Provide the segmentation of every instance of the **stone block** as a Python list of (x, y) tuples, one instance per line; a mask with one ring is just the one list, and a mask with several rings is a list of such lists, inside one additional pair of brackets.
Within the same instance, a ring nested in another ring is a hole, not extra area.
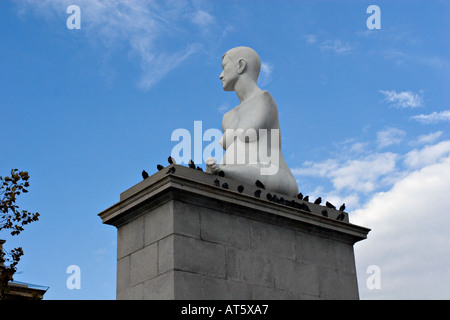
[(251, 284), (256, 284), (270, 287), (274, 287), (274, 271), (272, 259), (270, 256), (251, 251), (247, 251), (231, 248), (227, 248), (226, 255), (227, 253), (226, 269), (227, 278), (240, 281), (245, 281)]
[(173, 235), (166, 237), (157, 242), (158, 248), (158, 274), (164, 273), (174, 269), (174, 256), (175, 258), (174, 249), (174, 239)]
[(130, 285), (133, 286), (139, 283), (141, 283), (156, 276), (158, 273), (158, 250), (157, 245), (158, 244), (154, 243), (132, 253), (130, 257)]
[(118, 229), (117, 236), (117, 258), (119, 259), (125, 256), (130, 254), (135, 251), (142, 248), (144, 245), (144, 230), (143, 217), (139, 217), (130, 221), (129, 223), (124, 225)]
[(194, 205), (180, 201), (173, 201), (173, 233), (187, 236), (196, 238), (200, 238), (200, 212), (204, 211), (204, 208)]
[(150, 212), (144, 215), (144, 234), (145, 232), (144, 241), (145, 245), (148, 245), (157, 241), (173, 233), (173, 202), (168, 202), (156, 208)]
[(336, 256), (335, 249), (336, 245), (334, 241), (330, 239), (319, 236), (313, 236), (299, 231), (296, 235), (295, 243), (296, 259), (300, 261), (308, 261), (318, 265), (332, 267), (336, 267)]
[(275, 261), (275, 288), (289, 291), (298, 294), (300, 293), (318, 296), (320, 292), (319, 283), (319, 276), (317, 268), (317, 265), (309, 262), (301, 262), (290, 259), (281, 258), (276, 260)]
[(349, 273), (356, 274), (355, 260), (354, 255), (353, 246), (351, 246), (345, 243), (340, 242), (336, 242), (334, 243), (336, 262), (336, 268), (341, 271)]
[(130, 276), (131, 270), (130, 259), (130, 255), (129, 255), (117, 260), (117, 281), (116, 279), (117, 292), (121, 292), (126, 290), (126, 289), (130, 287)]
[(174, 246), (174, 264), (173, 268), (177, 270), (187, 271), (202, 274), (216, 276), (224, 278), (226, 273), (225, 258), (225, 248), (222, 244), (217, 244), (194, 238), (177, 235), (172, 235)]
[(339, 286), (341, 290), (340, 289), (339, 299), (354, 300), (360, 299), (359, 298), (359, 294), (358, 290), (353, 289), (358, 286), (357, 280), (356, 273), (353, 273), (343, 272), (339, 270)]
[[(253, 288), (254, 286), (249, 283), (227, 279), (228, 289), (229, 295), (225, 299), (236, 300), (249, 300), (253, 299)], [(205, 295), (205, 298), (208, 299), (208, 296)], [(223, 297), (223, 296), (218, 299), (224, 299)]]
[(175, 270), (170, 271), (166, 272), (144, 282), (143, 289), (144, 300), (171, 300), (175, 299), (175, 281), (174, 276)]
[(179, 300), (199, 300), (204, 299), (203, 290), (202, 276), (203, 275), (189, 272), (185, 272), (178, 270), (174, 270), (174, 299)]
[(218, 211), (215, 212), (206, 208), (201, 211), (201, 238), (208, 241), (223, 244), (230, 247), (242, 249), (250, 249), (250, 220), (238, 216), (232, 215)]
[(264, 222), (256, 221), (252, 221), (251, 226), (251, 234), (252, 250), (280, 257), (293, 258), (295, 257), (295, 234), (293, 230), (287, 228)]
[(320, 296), (331, 299), (338, 299), (342, 297), (342, 292), (341, 294), (342, 287), (340, 286), (339, 277), (337, 269), (320, 266), (318, 268), (318, 280)]
[(272, 287), (268, 287), (257, 285), (256, 284), (253, 288), (253, 299), (258, 300), (296, 300), (298, 299), (298, 295), (292, 292), (286, 290), (276, 289)]
[(214, 300), (227, 299), (231, 299), (230, 291), (227, 279), (207, 276), (203, 278), (202, 282), (203, 298), (206, 299)]
[(139, 283), (139, 284), (127, 288), (123, 291), (118, 292), (117, 295), (117, 299), (120, 300), (142, 300), (144, 299), (144, 295), (143, 290), (144, 285), (143, 283)]

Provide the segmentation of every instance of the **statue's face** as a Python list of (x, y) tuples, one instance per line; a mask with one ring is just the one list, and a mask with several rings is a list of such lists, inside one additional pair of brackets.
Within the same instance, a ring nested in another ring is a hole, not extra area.
[(219, 77), (222, 82), (223, 89), (226, 91), (233, 91), (234, 89), (235, 84), (239, 76), (237, 69), (237, 67), (230, 58), (226, 55), (223, 57), (222, 64), (222, 68), (223, 70)]

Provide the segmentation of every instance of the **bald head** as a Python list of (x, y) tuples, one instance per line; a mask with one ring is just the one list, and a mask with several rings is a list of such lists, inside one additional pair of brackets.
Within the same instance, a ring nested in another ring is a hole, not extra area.
[(234, 64), (239, 64), (241, 60), (245, 60), (245, 67), (242, 71), (247, 72), (250, 77), (257, 81), (261, 68), (261, 62), (259, 57), (255, 50), (251, 48), (242, 46), (240, 47), (236, 47), (228, 51), (223, 55), (222, 60), (227, 56)]

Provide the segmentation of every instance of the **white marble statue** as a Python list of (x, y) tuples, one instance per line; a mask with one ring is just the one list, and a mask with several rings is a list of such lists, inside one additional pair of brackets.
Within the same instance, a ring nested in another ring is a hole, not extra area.
[(298, 195), (298, 187), (296, 181), (286, 163), (281, 151), (281, 139), (277, 105), (269, 92), (261, 89), (257, 85), (257, 81), (261, 67), (260, 58), (254, 50), (248, 47), (237, 47), (226, 52), (222, 58), (222, 65), (223, 71), (220, 75), (224, 91), (235, 91), (241, 103), (225, 114), (222, 121), (222, 129), (224, 133), (220, 141), (221, 145), (225, 150), (220, 166), (214, 158), (208, 158), (206, 162), (207, 166), (206, 171), (213, 174), (223, 171), (226, 177), (252, 185), (258, 180), (263, 183), (266, 189), (276, 193), (292, 196)]

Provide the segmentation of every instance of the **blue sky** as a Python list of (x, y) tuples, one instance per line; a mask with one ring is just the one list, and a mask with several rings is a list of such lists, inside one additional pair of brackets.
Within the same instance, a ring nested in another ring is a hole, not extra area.
[[(3, 232), (0, 237), (8, 240), (6, 247), (22, 246), (25, 253), (15, 280), (50, 286), (45, 299), (115, 299), (116, 229), (101, 223), (97, 214), (119, 200), (119, 194), (140, 181), (142, 168), (153, 174), (158, 163), (164, 164), (176, 142), (170, 140), (172, 132), (180, 127), (193, 132), (194, 121), (202, 121), (203, 130), (220, 127), (223, 114), (238, 104), (236, 94), (222, 91), (220, 79), (222, 54), (235, 46), (250, 46), (259, 53), (263, 66), (258, 85), (272, 93), (279, 109), (283, 153), (303, 193), (313, 198), (321, 196), (337, 204), (346, 202), (351, 222), (372, 228), (368, 239), (354, 245), (361, 299), (448, 299), (450, 275), (449, 227), (450, 153), (450, 44), (449, 39), (450, 1), (261, 1), (228, 0), (210, 1), (26, 0), (8, 1), (0, 2), (0, 118), (1, 124), (0, 175), (7, 175), (12, 168), (30, 171), (30, 192), (18, 202), (21, 208), (41, 213), (41, 220), (28, 226), (19, 237), (12, 238)], [(374, 3), (381, 9), (381, 29), (368, 29), (366, 8)], [(68, 290), (66, 268), (77, 264), (81, 271), (81, 289)], [(68, 29), (66, 8), (77, 4), (81, 10), (81, 29)], [(371, 265), (378, 266), (381, 273), (381, 289), (369, 289), (366, 283)]]

